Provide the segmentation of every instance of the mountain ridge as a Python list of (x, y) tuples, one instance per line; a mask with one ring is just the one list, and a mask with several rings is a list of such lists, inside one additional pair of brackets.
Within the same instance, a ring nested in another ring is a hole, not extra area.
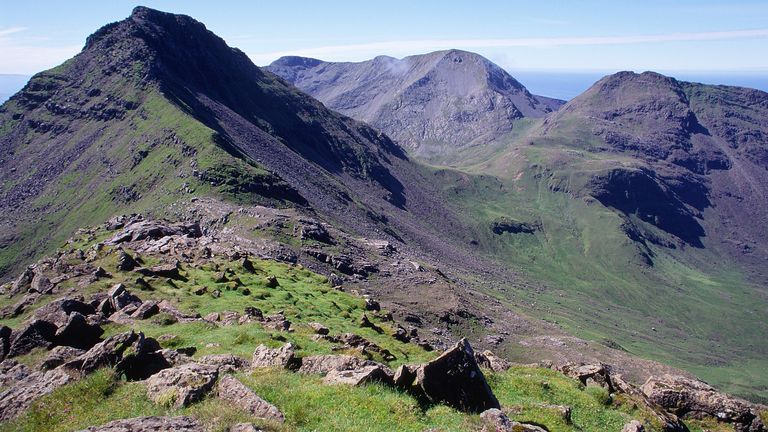
[(503, 69), (477, 54), (453, 49), (406, 57), (401, 59), (384, 56), (358, 63), (333, 63), (312, 59), (293, 57), (278, 59), (267, 68), (323, 102), (330, 108), (378, 127), (416, 155), (425, 158), (445, 156), (459, 149), (485, 144), (511, 132), (515, 121), (526, 117), (537, 118), (558, 108), (563, 101), (533, 95)]

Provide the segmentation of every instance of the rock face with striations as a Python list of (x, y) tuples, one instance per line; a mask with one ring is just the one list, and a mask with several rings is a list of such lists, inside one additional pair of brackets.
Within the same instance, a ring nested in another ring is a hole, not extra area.
[(438, 156), (444, 157), (460, 149), (489, 142), (512, 131), (514, 121), (526, 117), (541, 117), (562, 105), (562, 101), (533, 95), (521, 84), (501, 68), (478, 54), (457, 50), (448, 50), (398, 59), (384, 56), (358, 63), (334, 63), (299, 57), (282, 57), (266, 68), (320, 100), (328, 107), (377, 127), (418, 156), (429, 158)]

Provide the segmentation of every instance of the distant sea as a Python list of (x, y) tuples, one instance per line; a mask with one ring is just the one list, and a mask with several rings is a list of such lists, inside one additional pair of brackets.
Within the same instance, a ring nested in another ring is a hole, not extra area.
[[(510, 71), (511, 74), (534, 94), (566, 100), (570, 100), (587, 89), (598, 80), (609, 73), (558, 72), (544, 71)], [(675, 77), (680, 80), (698, 82), (708, 84), (719, 84), (741, 86), (759, 89), (768, 92), (768, 72), (764, 74), (705, 74), (665, 72), (664, 74)], [(30, 77), (23, 75), (0, 74), (0, 103), (4, 102), (23, 87)]]
[[(611, 73), (601, 73), (534, 71), (509, 71), (511, 75), (524, 85), (533, 94), (567, 100), (571, 99), (584, 91), (601, 78)], [(688, 81), (709, 84), (720, 84), (753, 88), (768, 92), (768, 71), (764, 74), (727, 74), (705, 73), (669, 72), (661, 72), (682, 81)]]

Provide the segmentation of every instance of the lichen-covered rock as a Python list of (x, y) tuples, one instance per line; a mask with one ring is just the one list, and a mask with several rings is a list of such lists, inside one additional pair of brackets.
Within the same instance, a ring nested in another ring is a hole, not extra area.
[(374, 382), (378, 382), (390, 385), (393, 383), (393, 378), (390, 370), (380, 365), (373, 365), (369, 366), (365, 366), (361, 368), (352, 370), (330, 370), (326, 375), (324, 379), (324, 384), (342, 384), (354, 386), (358, 386)]
[(123, 354), (127, 348), (131, 346), (139, 337), (135, 332), (131, 331), (112, 336), (101, 342), (95, 345), (84, 354), (64, 364), (64, 367), (68, 369), (78, 371), (83, 374), (88, 374), (99, 368), (107, 366), (115, 366), (122, 358)]
[(51, 371), (33, 373), (21, 380), (14, 383), (12, 387), (0, 394), (0, 421), (6, 421), (14, 418), (30, 407), (33, 402), (39, 398), (50, 393), (56, 389), (69, 383), (75, 379), (60, 367)]
[(195, 419), (189, 416), (167, 417), (151, 416), (116, 420), (100, 426), (91, 427), (79, 432), (204, 432), (205, 430), (201, 424)]
[(481, 412), (480, 417), (484, 425), (482, 432), (545, 432), (548, 430), (539, 426), (525, 423), (521, 423), (510, 420), (500, 409), (492, 408)]
[(375, 365), (376, 363), (371, 361), (348, 355), (317, 355), (302, 358), (300, 368), (297, 370), (301, 373), (314, 374), (326, 374), (332, 370), (341, 371), (357, 369), (366, 366)]
[(199, 359), (200, 363), (216, 366), (219, 368), (220, 373), (232, 373), (243, 369), (248, 366), (248, 362), (246, 359), (230, 354), (216, 354), (214, 355), (206, 355)]
[(146, 382), (148, 397), (156, 403), (181, 408), (199, 400), (212, 389), (218, 377), (218, 367), (196, 363), (187, 363), (176, 367), (162, 370), (148, 378)]
[(218, 385), (218, 396), (222, 399), (258, 418), (263, 418), (283, 423), (285, 419), (280, 410), (257, 395), (234, 377), (227, 375), (222, 377)]
[(766, 428), (758, 415), (757, 407), (747, 401), (720, 392), (702, 381), (681, 376), (666, 374), (660, 377), (652, 377), (640, 388), (650, 401), (681, 417), (691, 417), (695, 418), (712, 417), (722, 422), (732, 423), (737, 431), (764, 431)]
[(508, 361), (495, 355), (495, 354), (488, 350), (481, 353), (475, 353), (475, 357), (477, 362), (479, 366), (489, 369), (494, 372), (503, 372), (507, 370), (511, 367), (511, 363)]
[(628, 423), (624, 425), (621, 431), (622, 432), (644, 432), (644, 426), (640, 422), (636, 420), (633, 420)]
[(281, 348), (271, 349), (263, 345), (259, 345), (255, 350), (252, 358), (251, 367), (255, 368), (276, 367), (290, 369), (294, 369), (298, 367), (299, 361), (295, 356), (295, 346), (290, 343), (286, 343)]
[(43, 361), (40, 367), (43, 370), (51, 370), (69, 361), (82, 355), (86, 352), (85, 350), (67, 346), (57, 346), (51, 350)]
[(99, 342), (100, 338), (104, 331), (99, 325), (90, 324), (85, 316), (77, 312), (72, 312), (69, 316), (67, 322), (56, 330), (54, 341), (56, 345), (73, 347), (80, 349), (89, 349)]
[(467, 339), (462, 339), (452, 348), (433, 360), (419, 368), (417, 372), (416, 384), (427, 398), (434, 403), (443, 403), (458, 409), (471, 412), (481, 412), (491, 408), (499, 408), (499, 403), (486, 381), (475, 359), (474, 352)]

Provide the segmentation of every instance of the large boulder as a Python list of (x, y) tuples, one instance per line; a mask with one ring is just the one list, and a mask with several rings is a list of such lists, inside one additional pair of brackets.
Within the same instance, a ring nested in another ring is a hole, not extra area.
[(80, 349), (67, 346), (57, 346), (51, 350), (43, 361), (40, 367), (43, 370), (51, 370), (84, 354), (85, 350)]
[(309, 374), (326, 374), (333, 370), (338, 371), (352, 370), (376, 364), (375, 362), (348, 355), (318, 355), (305, 357), (301, 359), (301, 365), (297, 372)]
[(212, 355), (207, 355), (200, 358), (198, 362), (205, 364), (216, 366), (218, 367), (220, 373), (232, 373), (244, 369), (248, 366), (248, 362), (246, 359), (230, 354), (216, 354)]
[(218, 385), (218, 395), (222, 400), (226, 401), (256, 417), (277, 421), (281, 423), (285, 420), (284, 416), (280, 410), (257, 395), (234, 377), (227, 375), (222, 377)]
[(569, 363), (558, 368), (559, 371), (569, 377), (577, 379), (585, 386), (597, 386), (602, 387), (611, 392), (615, 391), (611, 378), (611, 367), (602, 363), (590, 364), (573, 364)]
[(165, 369), (149, 377), (146, 381), (148, 397), (158, 404), (167, 404), (177, 408), (184, 407), (199, 400), (212, 389), (218, 377), (218, 367), (196, 363), (187, 363), (173, 368)]
[(126, 349), (130, 347), (140, 336), (132, 331), (131, 331), (112, 336), (95, 345), (84, 354), (64, 364), (64, 368), (77, 371), (83, 374), (88, 374), (102, 367), (114, 366), (121, 360)]
[(481, 412), (491, 408), (499, 408), (499, 403), (489, 386), (475, 359), (474, 352), (468, 341), (464, 337), (455, 346), (430, 362), (420, 367), (417, 372), (416, 384), (426, 398), (433, 403), (443, 403), (458, 409), (470, 412)]
[(49, 303), (37, 309), (33, 315), (34, 319), (50, 322), (58, 327), (64, 326), (68, 320), (71, 313), (76, 312), (84, 316), (87, 316), (95, 313), (95, 308), (90, 304), (84, 302), (78, 299), (66, 298), (60, 298)]
[(55, 344), (61, 346), (67, 346), (82, 349), (89, 349), (99, 342), (100, 338), (104, 331), (99, 325), (89, 323), (85, 316), (77, 312), (72, 312), (69, 316), (67, 322), (62, 326), (58, 328), (55, 334)]
[(269, 348), (262, 344), (256, 347), (252, 358), (251, 367), (256, 368), (274, 367), (290, 369), (298, 368), (300, 360), (295, 357), (295, 349), (294, 345), (290, 343), (286, 343), (282, 347), (274, 349)]
[(324, 383), (329, 384), (342, 384), (354, 386), (358, 386), (373, 382), (377, 382), (390, 385), (394, 384), (391, 370), (381, 365), (371, 365), (357, 369), (340, 371), (336, 370), (332, 370), (327, 373), (324, 379)]
[(0, 394), (0, 421), (8, 421), (18, 416), (31, 406), (32, 403), (39, 398), (50, 393), (56, 389), (73, 381), (75, 379), (60, 367), (51, 371), (41, 372), (36, 372), (17, 382), (11, 387)]
[(195, 419), (189, 416), (167, 417), (151, 416), (153, 417), (141, 417), (116, 420), (100, 426), (90, 427), (79, 432), (205, 432), (204, 427)]
[(759, 417), (757, 407), (747, 401), (727, 395), (718, 391), (702, 381), (681, 376), (666, 374), (660, 377), (652, 377), (640, 388), (650, 401), (683, 418), (688, 417), (697, 418), (712, 417), (722, 422), (732, 423), (736, 431), (765, 431), (765, 426)]
[(137, 340), (131, 345), (132, 351), (123, 357), (115, 366), (117, 372), (124, 375), (129, 380), (143, 380), (164, 369), (186, 362), (187, 356), (183, 356), (173, 350), (164, 350), (154, 338), (146, 338), (143, 333), (139, 333)]
[(20, 329), (12, 333), (10, 340), (7, 357), (13, 357), (25, 354), (36, 348), (42, 347), (48, 349), (53, 346), (57, 329), (55, 325), (49, 322), (40, 320), (35, 320)]

